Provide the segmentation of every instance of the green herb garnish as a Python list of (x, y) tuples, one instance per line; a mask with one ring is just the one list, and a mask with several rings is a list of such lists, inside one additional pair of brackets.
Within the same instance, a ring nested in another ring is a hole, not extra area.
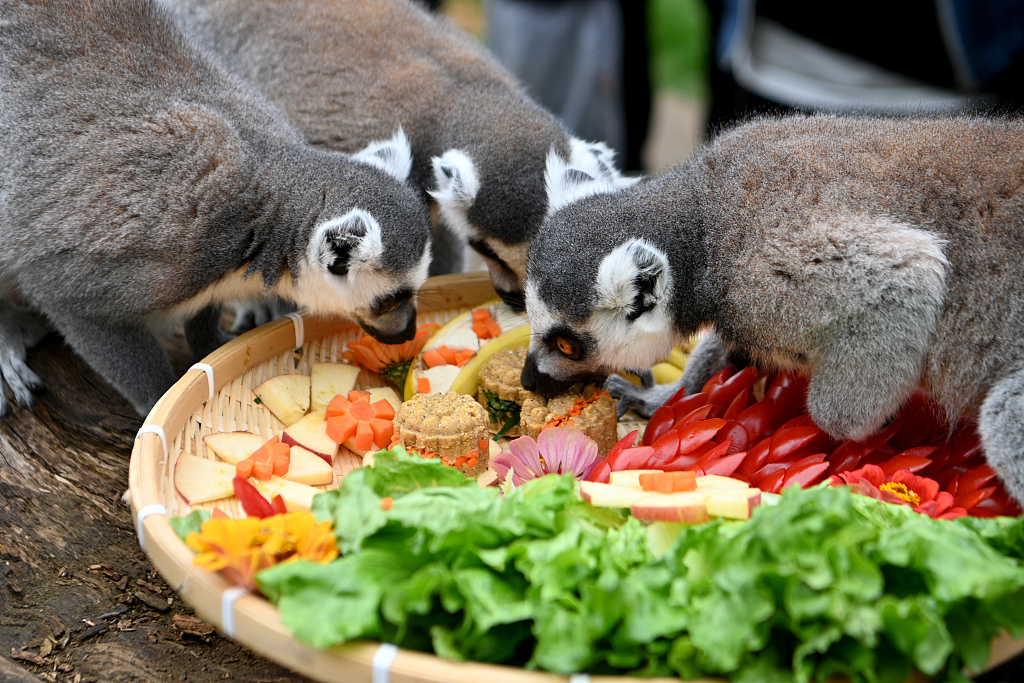
[(502, 438), (513, 428), (520, 424), (522, 406), (513, 401), (502, 399), (495, 393), (482, 389), (480, 389), (487, 401), (485, 406), (491, 422), (500, 425), (499, 431), (493, 436), (495, 440)]

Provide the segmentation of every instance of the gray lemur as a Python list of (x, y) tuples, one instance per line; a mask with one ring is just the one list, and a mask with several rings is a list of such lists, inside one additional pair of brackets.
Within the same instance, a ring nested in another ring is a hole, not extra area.
[[(40, 325), (23, 308), (43, 316), (89, 364), (144, 415), (175, 379), (169, 360), (149, 326), (176, 316), (188, 316), (222, 300), (277, 294), (308, 307), (313, 313), (347, 315), (386, 342), (411, 338), (415, 328), (415, 292), (426, 278), (431, 250), (426, 206), (417, 192), (403, 182), (411, 165), (411, 152), (403, 135), (373, 144), (355, 157), (311, 149), (275, 107), (188, 40), (168, 13), (148, 0), (1, 0), (0, 9), (0, 364), (3, 380), (22, 405), (31, 405), (38, 378), (24, 365), (26, 346), (38, 338)], [(194, 351), (201, 354), (217, 341), (202, 336), (204, 324), (186, 331)]]
[(646, 416), (682, 385), (694, 392), (733, 355), (764, 368), (809, 373), (808, 409), (816, 424), (838, 439), (863, 439), (887, 424), (915, 388), (923, 385), (950, 419), (976, 415), (986, 458), (1016, 499), (1024, 503), (1024, 121), (973, 117), (897, 119), (823, 116), (754, 120), (714, 139), (682, 165), (617, 193), (566, 169), (551, 181), (564, 184), (564, 197), (532, 246), (527, 283), (527, 306), (533, 334), (522, 384), (549, 392), (578, 378), (617, 369), (647, 367), (666, 355), (675, 342), (707, 325), (712, 327), (677, 385), (638, 390), (621, 377), (611, 376), (607, 387)]
[[(523, 310), (523, 282), (530, 239), (540, 228), (548, 206), (543, 174), (550, 153), (591, 175), (627, 184), (613, 165), (613, 153), (604, 144), (590, 144), (573, 137), (555, 117), (528, 97), (521, 85), (481, 44), (442, 18), (426, 11), (419, 2), (399, 0), (163, 0), (181, 17), (183, 25), (238, 73), (252, 82), (283, 110), (313, 146), (349, 152), (401, 125), (410, 140), (414, 155), (410, 181), (437, 200), (443, 223), (483, 257), (498, 293), (515, 308)], [(440, 240), (435, 232), (433, 273), (462, 270), (462, 250)]]

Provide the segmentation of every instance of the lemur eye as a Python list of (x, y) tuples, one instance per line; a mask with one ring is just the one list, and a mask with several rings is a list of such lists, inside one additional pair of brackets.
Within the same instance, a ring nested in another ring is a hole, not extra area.
[(382, 305), (379, 312), (380, 314), (384, 314), (389, 313), (397, 309), (402, 305), (402, 301), (398, 300), (393, 300), (395, 301), (388, 302)]
[(561, 353), (570, 358), (575, 359), (579, 358), (580, 354), (580, 347), (577, 341), (560, 336), (555, 339), (555, 344), (557, 348)]

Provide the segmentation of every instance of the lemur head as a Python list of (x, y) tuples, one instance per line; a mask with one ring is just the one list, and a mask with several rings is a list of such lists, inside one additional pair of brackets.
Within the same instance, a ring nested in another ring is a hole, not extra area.
[(296, 300), (314, 312), (344, 314), (358, 322), (366, 331), (384, 343), (399, 343), (413, 338), (416, 327), (416, 292), (426, 279), (431, 256), (428, 213), (422, 199), (415, 190), (404, 184), (412, 165), (411, 150), (403, 132), (399, 131), (391, 140), (373, 143), (356, 154), (344, 182), (325, 192), (324, 204), (307, 246), (300, 278), (296, 285)]
[(614, 152), (601, 142), (589, 143), (576, 138), (568, 138), (569, 159), (565, 160), (553, 147), (544, 159), (543, 148), (535, 161), (525, 150), (512, 150), (511, 164), (505, 164), (501, 173), (492, 167), (489, 178), (482, 164), (493, 165), (496, 159), (486, 158), (474, 160), (472, 151), (452, 149), (432, 159), (436, 187), (430, 193), (436, 200), (445, 223), (465, 240), (484, 260), (489, 270), (495, 290), (510, 307), (521, 312), (525, 306), (524, 284), (531, 241), (540, 230), (545, 217), (552, 212), (552, 206), (563, 201), (560, 193), (562, 185), (541, 184), (542, 179), (564, 168), (573, 167), (613, 188), (630, 185), (634, 180), (622, 176), (614, 165)]
[(543, 393), (559, 393), (578, 381), (602, 378), (612, 371), (648, 368), (669, 353), (675, 339), (672, 309), (673, 277), (667, 254), (636, 226), (636, 219), (603, 182), (575, 169), (558, 169), (560, 177), (548, 181), (563, 184), (558, 193), (567, 203), (556, 207), (532, 245), (526, 289), (527, 311), (531, 327), (530, 349), (521, 378), (525, 388)]

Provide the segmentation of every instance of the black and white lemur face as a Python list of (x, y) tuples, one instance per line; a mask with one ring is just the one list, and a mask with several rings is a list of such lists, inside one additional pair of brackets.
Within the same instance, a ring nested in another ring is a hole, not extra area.
[(308, 243), (293, 298), (313, 312), (343, 314), (353, 319), (370, 334), (384, 343), (399, 343), (414, 337), (416, 326), (416, 292), (427, 278), (431, 255), (425, 207), (391, 196), (390, 186), (380, 172), (404, 182), (412, 165), (411, 150), (401, 129), (392, 139), (373, 143), (353, 157), (370, 167), (363, 169), (358, 191), (325, 196), (320, 218)]
[[(533, 242), (525, 291), (527, 311), (531, 326), (530, 350), (523, 374), (524, 387), (544, 393), (556, 393), (579, 381), (602, 378), (614, 370), (648, 368), (667, 355), (676, 341), (670, 304), (673, 286), (667, 253), (647, 239), (630, 235), (629, 217), (616, 202), (617, 188), (574, 168), (552, 167), (548, 177), (553, 212)], [(587, 230), (583, 236), (571, 226), (583, 224), (607, 226), (605, 230)]]
[[(495, 290), (510, 307), (520, 312), (525, 309), (525, 281), (531, 241), (541, 228), (544, 219), (558, 202), (564, 202), (565, 183), (552, 184), (551, 178), (560, 178), (570, 167), (591, 178), (602, 187), (610, 190), (631, 185), (635, 179), (623, 177), (614, 165), (614, 152), (602, 143), (589, 143), (572, 137), (569, 141), (570, 158), (567, 162), (553, 148), (547, 155), (543, 180), (539, 168), (536, 177), (497, 180), (489, 186), (482, 178), (481, 169), (466, 150), (453, 149), (432, 160), (436, 187), (430, 194), (436, 199), (445, 222), (482, 257), (488, 268)], [(514, 232), (499, 230), (498, 225), (507, 220), (510, 212), (515, 212), (523, 222)], [(515, 202), (528, 202), (537, 210), (531, 211), (509, 206), (513, 194), (518, 194)], [(487, 204), (494, 204), (496, 215), (480, 207)]]

